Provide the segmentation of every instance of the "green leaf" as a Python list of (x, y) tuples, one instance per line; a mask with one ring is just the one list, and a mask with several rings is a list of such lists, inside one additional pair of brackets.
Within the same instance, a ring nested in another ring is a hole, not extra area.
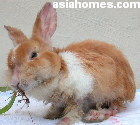
[(11, 88), (9, 87), (0, 87), (0, 91), (3, 92), (5, 92), (11, 90)]
[(10, 101), (6, 106), (1, 109), (0, 110), (0, 115), (8, 111), (12, 106), (15, 100), (16, 96), (17, 93), (15, 92), (12, 96)]

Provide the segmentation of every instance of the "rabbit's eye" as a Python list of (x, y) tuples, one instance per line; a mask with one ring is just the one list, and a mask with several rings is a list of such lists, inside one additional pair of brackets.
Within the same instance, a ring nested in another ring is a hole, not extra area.
[(33, 59), (33, 58), (37, 57), (37, 52), (32, 52), (31, 59)]

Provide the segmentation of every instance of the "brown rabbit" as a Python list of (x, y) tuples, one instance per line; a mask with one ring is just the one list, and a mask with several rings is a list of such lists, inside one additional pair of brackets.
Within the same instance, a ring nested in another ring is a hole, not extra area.
[(81, 42), (72, 44), (67, 47), (63, 49), (56, 49), (52, 47), (50, 39), (54, 32), (56, 28), (57, 20), (57, 15), (55, 10), (50, 3), (46, 3), (42, 9), (38, 14), (33, 28), (32, 37), (28, 38), (19, 30), (15, 28), (9, 26), (5, 26), (9, 33), (10, 38), (12, 39), (15, 48), (11, 50), (8, 59), (9, 74), (11, 81), (11, 86), (15, 89), (20, 88), (25, 91), (25, 93), (40, 100), (44, 100), (47, 102), (51, 102), (52, 104), (50, 111), (47, 113), (46, 118), (50, 119), (61, 118), (60, 122), (56, 125), (71, 125), (81, 120), (87, 122), (95, 122), (101, 121), (117, 113), (123, 109), (125, 103), (134, 99), (135, 93), (135, 87), (134, 76), (131, 68), (128, 62), (121, 52), (114, 46), (107, 43), (102, 42), (93, 40), (88, 40)]

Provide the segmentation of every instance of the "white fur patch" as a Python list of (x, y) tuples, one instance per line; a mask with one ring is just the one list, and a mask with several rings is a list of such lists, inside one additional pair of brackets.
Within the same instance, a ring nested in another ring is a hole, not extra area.
[[(58, 86), (58, 80), (60, 79), (57, 78), (55, 79), (54, 79), (52, 83), (48, 85), (44, 86), (46, 85), (38, 85), (34, 87), (32, 86), (33, 87), (31, 91), (27, 91), (26, 94), (28, 94), (28, 95), (33, 97), (39, 100), (45, 100), (47, 102), (49, 97), (53, 94), (54, 94), (54, 93), (53, 89), (54, 91)], [(38, 84), (36, 83), (34, 82), (34, 84)]]
[(83, 66), (81, 61), (77, 56), (76, 58), (76, 54), (71, 52), (63, 52), (58, 55), (61, 55), (66, 64), (68, 68), (68, 78), (65, 79), (63, 84), (62, 85), (62, 89), (64, 89), (69, 93), (73, 93), (73, 92), (75, 93), (77, 98), (80, 98), (85, 96), (93, 90), (94, 78), (84, 70), (84, 66)]

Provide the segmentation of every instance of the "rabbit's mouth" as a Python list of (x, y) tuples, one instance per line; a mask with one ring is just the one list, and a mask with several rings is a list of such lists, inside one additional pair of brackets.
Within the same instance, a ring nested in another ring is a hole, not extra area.
[(18, 83), (18, 88), (19, 88), (26, 92), (27, 91), (29, 91), (36, 87), (40, 85), (43, 81), (38, 79), (39, 80), (35, 79), (33, 79), (28, 81), (26, 80), (21, 80), (19, 84)]
[(53, 78), (45, 79), (44, 79), (40, 77), (35, 77), (34, 79), (26, 80), (28, 79), (24, 80), (22, 79), (19, 85), (18, 85), (21, 89), (25, 91), (29, 91), (33, 89), (42, 85), (46, 85), (45, 86), (53, 81)]

